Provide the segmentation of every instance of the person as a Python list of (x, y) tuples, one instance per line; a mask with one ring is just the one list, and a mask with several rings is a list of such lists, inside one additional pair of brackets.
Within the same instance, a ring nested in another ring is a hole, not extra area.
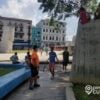
[(90, 17), (88, 13), (86, 12), (85, 8), (81, 7), (79, 11), (79, 16), (80, 16), (79, 20), (81, 24), (85, 24), (89, 22), (90, 21)]
[(19, 59), (16, 51), (14, 54), (14, 55), (11, 56), (10, 59), (11, 60), (13, 64), (17, 64), (21, 62), (18, 61)]
[(40, 49), (41, 56), (43, 51), (42, 48), (42, 46)]
[[(39, 87), (41, 86), (37, 83), (38, 77), (39, 79), (38, 73), (39, 75), (39, 58), (37, 52), (37, 47), (38, 46), (34, 45), (33, 50), (33, 52), (31, 56), (31, 64), (30, 69), (31, 67), (31, 77), (29, 87), (30, 91), (31, 90), (35, 87)], [(33, 80), (34, 82), (34, 87), (33, 84)]]
[(25, 57), (25, 62), (29, 68), (31, 65), (31, 57), (30, 52), (27, 52), (27, 55)]
[(100, 2), (99, 4), (94, 15), (94, 19), (100, 19)]
[(63, 53), (63, 71), (66, 71), (66, 68), (68, 64), (69, 60), (69, 55), (68, 48), (66, 46), (65, 49)]
[(57, 55), (54, 51), (54, 47), (49, 48), (52, 50), (49, 52), (49, 68), (51, 75), (51, 79), (54, 79), (55, 71), (55, 66), (56, 60), (59, 61), (57, 57)]
[(45, 50), (47, 56), (48, 54), (48, 48), (46, 46)]

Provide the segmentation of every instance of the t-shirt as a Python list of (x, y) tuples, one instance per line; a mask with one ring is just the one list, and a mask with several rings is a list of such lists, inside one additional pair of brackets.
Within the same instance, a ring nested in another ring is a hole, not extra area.
[(10, 57), (10, 60), (14, 63), (18, 62), (18, 56), (16, 55), (14, 55)]
[(26, 55), (25, 57), (25, 61), (27, 64), (31, 64), (31, 55)]
[(39, 58), (37, 52), (34, 51), (32, 54), (31, 58), (31, 62), (33, 65), (34, 67), (34, 65), (38, 67), (39, 65)]
[(49, 55), (49, 59), (50, 63), (55, 63), (56, 61), (57, 56), (55, 52), (50, 52)]

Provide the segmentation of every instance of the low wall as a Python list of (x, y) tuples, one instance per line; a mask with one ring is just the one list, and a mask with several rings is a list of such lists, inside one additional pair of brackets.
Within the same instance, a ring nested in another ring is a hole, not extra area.
[[(12, 72), (1, 77), (0, 78), (0, 100), (2, 100), (4, 96), (5, 96), (10, 92), (24, 81), (30, 77), (30, 70), (25, 68), (25, 66), (23, 65), (18, 65), (17, 63), (17, 65), (9, 64), (8, 63), (8, 68), (9, 66), (10, 65), (10, 67), (13, 66), (11, 67), (16, 67), (19, 69), (17, 70)], [(7, 67), (7, 64), (4, 64), (5, 67)], [(1, 67), (1, 63), (0, 65)]]

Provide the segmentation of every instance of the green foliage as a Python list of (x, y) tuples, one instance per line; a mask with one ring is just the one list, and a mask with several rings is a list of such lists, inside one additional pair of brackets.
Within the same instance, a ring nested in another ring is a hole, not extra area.
[(88, 9), (93, 13), (96, 11), (98, 2), (96, 1), (98, 0), (93, 0), (89, 1), (86, 5), (87, 9)]
[(85, 86), (87, 85), (79, 84), (74, 84), (73, 89), (75, 94), (76, 100), (100, 100), (100, 94), (96, 95), (92, 94), (91, 95), (87, 95), (85, 92)]
[(70, 16), (70, 13), (74, 13), (72, 12), (79, 7), (78, 3), (72, 0), (38, 0), (38, 2), (41, 2), (40, 9), (42, 9), (43, 13), (46, 12), (48, 12), (51, 17), (54, 18), (59, 19), (57, 20), (65, 19), (65, 18)]
[(39, 0), (37, 1), (41, 3), (40, 8), (40, 10), (41, 8), (43, 12), (48, 12), (51, 17), (57, 19), (58, 20), (62, 20), (63, 19), (64, 20), (68, 17), (72, 15), (76, 15), (76, 13), (79, 9), (81, 5), (85, 5), (87, 9), (92, 10), (90, 11), (94, 13), (96, 9), (97, 5), (97, 0)]

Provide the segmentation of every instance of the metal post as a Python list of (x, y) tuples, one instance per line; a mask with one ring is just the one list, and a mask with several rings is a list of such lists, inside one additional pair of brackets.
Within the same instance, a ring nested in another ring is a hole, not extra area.
[(28, 29), (28, 53), (30, 49), (30, 40), (31, 30), (31, 26), (29, 24)]

